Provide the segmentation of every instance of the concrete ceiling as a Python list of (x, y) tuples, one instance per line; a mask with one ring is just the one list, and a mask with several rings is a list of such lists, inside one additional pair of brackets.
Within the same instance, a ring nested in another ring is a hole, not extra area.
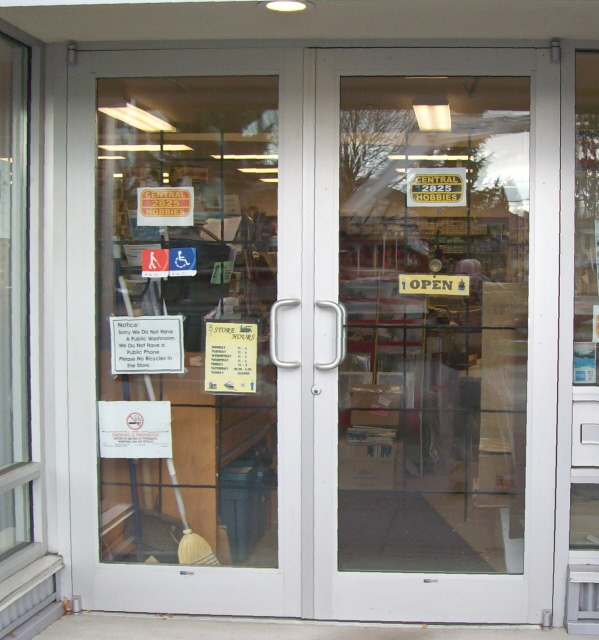
[(467, 39), (533, 39), (548, 40), (553, 37), (587, 39), (599, 38), (599, 0), (315, 0), (316, 7), (313, 11), (294, 14), (279, 14), (259, 8), (256, 2), (163, 2), (74, 6), (42, 6), (0, 7), (0, 18), (45, 42), (139, 41), (267, 39), (390, 39), (395, 40), (452, 38)]

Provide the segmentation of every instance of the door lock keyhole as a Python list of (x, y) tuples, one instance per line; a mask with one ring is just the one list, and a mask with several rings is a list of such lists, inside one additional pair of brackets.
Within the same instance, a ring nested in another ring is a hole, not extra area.
[(322, 390), (319, 386), (315, 385), (311, 387), (311, 393), (316, 396), (321, 394)]

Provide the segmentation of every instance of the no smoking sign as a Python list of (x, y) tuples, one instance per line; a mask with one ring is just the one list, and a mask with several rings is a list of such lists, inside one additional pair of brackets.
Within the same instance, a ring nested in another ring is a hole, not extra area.
[(126, 423), (129, 429), (136, 430), (140, 430), (144, 423), (144, 417), (139, 413), (134, 412), (128, 415), (126, 419)]

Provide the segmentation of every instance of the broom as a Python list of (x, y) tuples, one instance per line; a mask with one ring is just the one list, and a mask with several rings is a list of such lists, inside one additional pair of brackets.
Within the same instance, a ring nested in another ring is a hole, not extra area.
[[(167, 458), (166, 462), (183, 527), (183, 536), (179, 542), (178, 553), (179, 563), (183, 565), (203, 565), (216, 566), (220, 565), (209, 543), (201, 536), (193, 532), (189, 525), (184, 504), (178, 483), (173, 458)], [(125, 278), (119, 275), (119, 282), (128, 316), (133, 317), (133, 310)], [(157, 401), (149, 374), (144, 374), (144, 381), (148, 396), (150, 401)]]

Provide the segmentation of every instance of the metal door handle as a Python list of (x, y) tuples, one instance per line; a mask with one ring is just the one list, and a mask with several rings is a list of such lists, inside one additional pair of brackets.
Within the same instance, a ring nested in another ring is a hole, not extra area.
[(347, 315), (345, 307), (341, 304), (330, 301), (315, 301), (316, 307), (332, 309), (335, 313), (336, 317), (336, 357), (331, 363), (315, 363), (315, 367), (320, 370), (330, 370), (339, 366), (345, 358), (346, 354), (346, 340), (345, 327)]
[(271, 308), (270, 317), (270, 357), (272, 362), (279, 368), (288, 369), (292, 369), (300, 367), (300, 362), (296, 361), (292, 361), (288, 362), (279, 360), (277, 353), (278, 329), (277, 324), (278, 310), (283, 307), (294, 307), (300, 305), (300, 300), (296, 298), (291, 299), (284, 299), (276, 301)]

